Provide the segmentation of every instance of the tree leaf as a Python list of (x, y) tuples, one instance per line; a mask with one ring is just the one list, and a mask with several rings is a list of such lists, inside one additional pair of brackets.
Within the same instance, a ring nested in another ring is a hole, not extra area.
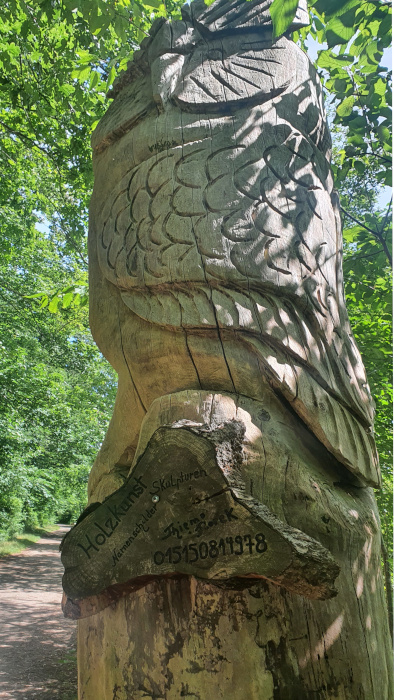
[(374, 84), (373, 88), (375, 93), (382, 96), (385, 95), (387, 87), (385, 82), (382, 78), (378, 78), (378, 79)]
[(343, 22), (343, 16), (339, 17), (334, 17), (328, 24), (326, 28), (326, 37), (327, 43), (329, 48), (334, 46), (338, 44), (347, 44), (350, 40), (354, 34), (354, 30), (353, 26), (346, 26)]
[(48, 308), (48, 310), (52, 313), (57, 313), (60, 302), (61, 301), (59, 296), (54, 296), (49, 303)]
[(298, 0), (273, 0), (273, 1), (270, 7), (270, 12), (273, 24), (273, 37), (277, 38), (284, 34), (293, 22), (298, 6)]
[(67, 309), (71, 304), (74, 296), (73, 292), (68, 292), (68, 293), (64, 295), (62, 302), (62, 307), (63, 309)]
[(333, 54), (330, 50), (323, 50), (318, 53), (317, 65), (322, 68), (333, 69), (338, 68), (342, 68), (353, 64), (353, 57), (346, 55), (337, 55)]
[(144, 0), (144, 5), (146, 5), (148, 7), (152, 7), (158, 9), (162, 3), (161, 4), (160, 0)]
[(354, 95), (349, 95), (351, 96), (346, 97), (337, 108), (337, 114), (342, 117), (346, 117), (351, 115), (355, 101), (355, 99)]

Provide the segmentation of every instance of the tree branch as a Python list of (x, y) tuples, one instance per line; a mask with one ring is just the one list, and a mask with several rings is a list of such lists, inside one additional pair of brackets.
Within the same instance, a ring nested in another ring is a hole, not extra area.
[(392, 196), (388, 205), (387, 209), (382, 225), (380, 232), (381, 235), (383, 236), (387, 223), (390, 211), (392, 206), (393, 196)]
[(350, 260), (355, 260), (353, 259), (361, 260), (370, 258), (375, 256), (381, 253), (381, 252), (382, 251), (378, 250), (374, 252), (369, 254), (362, 255), (356, 254), (358, 253), (348, 256), (347, 255), (344, 259), (344, 264), (348, 262)]
[(367, 151), (366, 150), (365, 155), (379, 159), (386, 163), (390, 163), (391, 165), (391, 159), (385, 156), (383, 156), (374, 152), (369, 152)]
[(351, 214), (346, 210), (345, 210), (341, 204), (340, 208), (343, 213), (350, 219), (370, 233), (378, 240), (381, 245), (391, 267), (392, 267), (392, 257), (385, 240), (383, 237), (382, 232), (375, 231), (357, 219)]
[(19, 131), (11, 128), (6, 124), (0, 120), (0, 125), (10, 134), (18, 138), (23, 142), (27, 142), (32, 146), (40, 150), (48, 157), (53, 158), (52, 154), (45, 148), (36, 143), (33, 139)]

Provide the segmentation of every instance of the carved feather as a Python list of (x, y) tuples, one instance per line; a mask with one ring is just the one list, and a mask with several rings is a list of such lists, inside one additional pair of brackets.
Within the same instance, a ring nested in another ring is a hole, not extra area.
[[(305, 55), (285, 37), (273, 44), (269, 38), (249, 32), (244, 37), (198, 38), (201, 21), (192, 26), (182, 24), (182, 31), (164, 24), (160, 56), (152, 58), (150, 99), (141, 97), (149, 91), (146, 78), (135, 78), (136, 103), (131, 102), (134, 122), (127, 115), (127, 106), (133, 98), (133, 83), (120, 93), (100, 127), (97, 150), (132, 129), (134, 154), (104, 201), (96, 222), (98, 256), (103, 276), (121, 290), (123, 301), (133, 312), (148, 321), (180, 330), (213, 329), (238, 331), (240, 340), (253, 348), (270, 383), (280, 392), (332, 453), (350, 469), (374, 484), (378, 482), (376, 453), (371, 432), (373, 420), (370, 395), (361, 358), (353, 340), (345, 306), (341, 273), (341, 234), (337, 203), (330, 171), (330, 140), (326, 126), (319, 78)], [(172, 48), (177, 32), (188, 38), (182, 49)], [(139, 142), (139, 126), (145, 121), (144, 137), (149, 134), (147, 144)], [(162, 113), (151, 112), (156, 101)], [(346, 429), (354, 438), (343, 441)], [(148, 124), (155, 124), (150, 135)]]

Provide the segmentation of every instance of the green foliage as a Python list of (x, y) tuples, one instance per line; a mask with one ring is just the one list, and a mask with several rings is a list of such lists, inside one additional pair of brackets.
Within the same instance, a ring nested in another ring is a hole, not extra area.
[(285, 33), (291, 24), (295, 16), (298, 6), (299, 0), (273, 0), (272, 4), (270, 7), (270, 12), (273, 24), (273, 33), (274, 37), (278, 37)]
[[(103, 434), (114, 398), (114, 376), (95, 348), (87, 328), (86, 289), (86, 261), (76, 242), (79, 236), (77, 217), (86, 222), (86, 212), (79, 208), (84, 192), (68, 194), (61, 187), (55, 188), (57, 168), (41, 150), (6, 135), (0, 147), (0, 154), (4, 167), (4, 186), (0, 192), (1, 255), (0, 260), (0, 538), (7, 538), (27, 527), (32, 527), (54, 519), (73, 520), (85, 505), (87, 475)], [(6, 166), (7, 155), (12, 162)]]
[(392, 72), (382, 64), (383, 51), (391, 45), (391, 4), (385, 1), (333, 0), (311, 0), (310, 5), (310, 26), (295, 37), (304, 40), (308, 36), (327, 46), (319, 51), (317, 63), (326, 90), (336, 108), (335, 123), (346, 128), (347, 137), (341, 152), (341, 159), (335, 173), (337, 182), (342, 181), (355, 169), (362, 176), (373, 162), (376, 183), (391, 186), (392, 121), (391, 114), (392, 92)]
[(0, 559), (7, 556), (21, 552), (35, 543), (42, 537), (47, 535), (54, 531), (54, 525), (49, 525), (45, 527), (36, 526), (29, 527), (28, 531), (24, 531), (21, 535), (12, 536), (9, 540), (0, 540)]
[(25, 298), (24, 292), (32, 287), (36, 277), (48, 287), (69, 274), (62, 261), (55, 257), (50, 236), (36, 232), (34, 244), (19, 248), (18, 255), (10, 258), (0, 265), (0, 339), (0, 532), (4, 538), (25, 528), (39, 525), (54, 519), (69, 521), (76, 518), (85, 504), (87, 476), (102, 437), (114, 398), (115, 381), (111, 370), (101, 358), (87, 331), (86, 310), (82, 307), (69, 307), (54, 315)]
[[(0, 18), (0, 166), (2, 174), (0, 197), (1, 258), (0, 270), (0, 533), (11, 533), (49, 517), (74, 518), (84, 504), (87, 474), (106, 426), (114, 398), (114, 376), (95, 348), (87, 329), (87, 209), (92, 186), (90, 135), (108, 105), (108, 91), (157, 16), (180, 17), (181, 0), (3, 0)], [(382, 63), (383, 52), (391, 43), (391, 6), (383, 0), (313, 0), (309, 2), (310, 26), (292, 35), (302, 46), (309, 37), (321, 44), (317, 62), (336, 133), (334, 175), (342, 197), (345, 246), (344, 269), (348, 307), (356, 338), (362, 352), (376, 404), (376, 433), (385, 483), (379, 501), (387, 543), (391, 526), (391, 385), (389, 367), (391, 328), (391, 252), (389, 242), (389, 210), (377, 206), (380, 187), (391, 182), (391, 73)], [(287, 31), (295, 15), (296, 0), (274, 0), (270, 8), (276, 36)]]
[(379, 452), (383, 483), (381, 492), (376, 493), (382, 520), (382, 528), (388, 552), (392, 563), (392, 495), (393, 489), (392, 416), (393, 394), (391, 365), (392, 349), (392, 270), (387, 253), (391, 257), (391, 203), (382, 210), (378, 206), (377, 195), (378, 189), (372, 163), (366, 174), (361, 176), (356, 171), (339, 185), (344, 215), (344, 275), (347, 304), (354, 335), (363, 357), (376, 409), (375, 422), (375, 435)]

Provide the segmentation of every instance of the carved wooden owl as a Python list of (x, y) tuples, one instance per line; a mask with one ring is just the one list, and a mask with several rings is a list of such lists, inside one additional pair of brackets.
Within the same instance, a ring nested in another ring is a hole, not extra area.
[[(201, 0), (183, 8), (183, 21), (157, 21), (113, 91), (114, 101), (93, 135), (95, 176), (90, 235), (92, 278), (103, 282), (92, 287), (94, 318), (99, 314), (101, 288), (116, 289), (129, 313), (178, 334), (219, 332), (225, 354), (227, 334), (231, 332), (258, 355), (262, 377), (275, 389), (337, 459), (371, 484), (378, 484), (378, 467), (371, 426), (373, 422), (370, 395), (361, 358), (351, 334), (344, 301), (341, 265), (341, 222), (330, 169), (330, 137), (326, 126), (320, 81), (308, 57), (286, 36), (273, 42), (268, 0), (247, 2), (217, 0), (208, 8)], [(293, 26), (305, 24), (301, 7)]]

